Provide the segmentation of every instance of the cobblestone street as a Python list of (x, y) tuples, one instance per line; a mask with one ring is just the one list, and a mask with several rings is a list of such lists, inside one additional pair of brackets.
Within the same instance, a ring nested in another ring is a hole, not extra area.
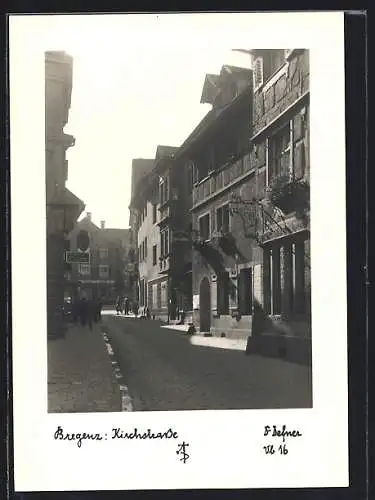
[(91, 332), (88, 327), (70, 327), (65, 338), (50, 340), (48, 344), (48, 411), (65, 413), (72, 412), (115, 412), (121, 410), (121, 401), (119, 387), (115, 378), (99, 325), (95, 325)]
[(302, 408), (312, 407), (312, 385), (310, 368), (280, 360), (253, 355), (245, 356), (240, 343), (231, 347), (225, 346), (225, 342), (215, 348), (213, 342), (198, 342), (198, 336), (188, 337), (185, 331), (163, 328), (159, 322), (106, 315), (102, 327), (107, 334), (133, 400), (134, 411), (155, 410), (250, 409)]

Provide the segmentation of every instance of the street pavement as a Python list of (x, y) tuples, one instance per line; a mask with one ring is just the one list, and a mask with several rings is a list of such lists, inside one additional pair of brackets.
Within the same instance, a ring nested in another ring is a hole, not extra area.
[(119, 316), (107, 312), (102, 327), (108, 337), (133, 401), (133, 411), (227, 409), (254, 409), (307, 408), (312, 406), (312, 384), (310, 368), (278, 359), (262, 357), (257, 355), (246, 356), (244, 352), (244, 341), (230, 344), (227, 339), (206, 339), (196, 336), (188, 336), (183, 329), (169, 328), (156, 321)]
[(92, 331), (87, 327), (70, 326), (64, 338), (48, 340), (48, 411), (65, 413), (74, 412), (114, 412), (121, 411), (121, 398), (120, 389), (115, 376), (103, 337), (100, 324), (95, 324)]

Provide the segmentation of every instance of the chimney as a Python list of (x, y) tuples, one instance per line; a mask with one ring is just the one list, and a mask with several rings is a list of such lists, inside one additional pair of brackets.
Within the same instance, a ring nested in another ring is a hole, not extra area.
[(100, 227), (101, 229), (105, 229), (105, 222), (106, 221), (102, 220), (100, 222)]
[(91, 212), (87, 212), (87, 216), (88, 220), (90, 220), (91, 222), (92, 217), (92, 213)]

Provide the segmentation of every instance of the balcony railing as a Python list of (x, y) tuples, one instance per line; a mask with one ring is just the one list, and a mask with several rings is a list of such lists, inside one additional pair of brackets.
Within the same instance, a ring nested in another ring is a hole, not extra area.
[(170, 206), (171, 205), (167, 204), (163, 206), (159, 209), (160, 214), (159, 223), (161, 222), (170, 216)]
[(219, 191), (231, 184), (246, 173), (251, 171), (255, 166), (250, 158), (250, 153), (246, 153), (245, 155), (237, 159), (226, 164), (213, 172), (194, 186), (193, 189), (193, 205), (203, 202)]

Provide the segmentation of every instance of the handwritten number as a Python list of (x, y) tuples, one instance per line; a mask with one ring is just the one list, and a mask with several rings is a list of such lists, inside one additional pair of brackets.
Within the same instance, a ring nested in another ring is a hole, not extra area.
[(280, 454), (284, 455), (288, 454), (288, 450), (285, 444), (284, 445), (280, 445), (279, 448), (279, 450)]
[[(266, 445), (268, 446), (263, 446), (264, 451), (266, 455), (273, 455), (277, 452), (276, 451), (273, 445)], [(278, 446), (277, 451), (282, 455), (286, 455), (288, 454), (288, 450), (285, 444)]]

